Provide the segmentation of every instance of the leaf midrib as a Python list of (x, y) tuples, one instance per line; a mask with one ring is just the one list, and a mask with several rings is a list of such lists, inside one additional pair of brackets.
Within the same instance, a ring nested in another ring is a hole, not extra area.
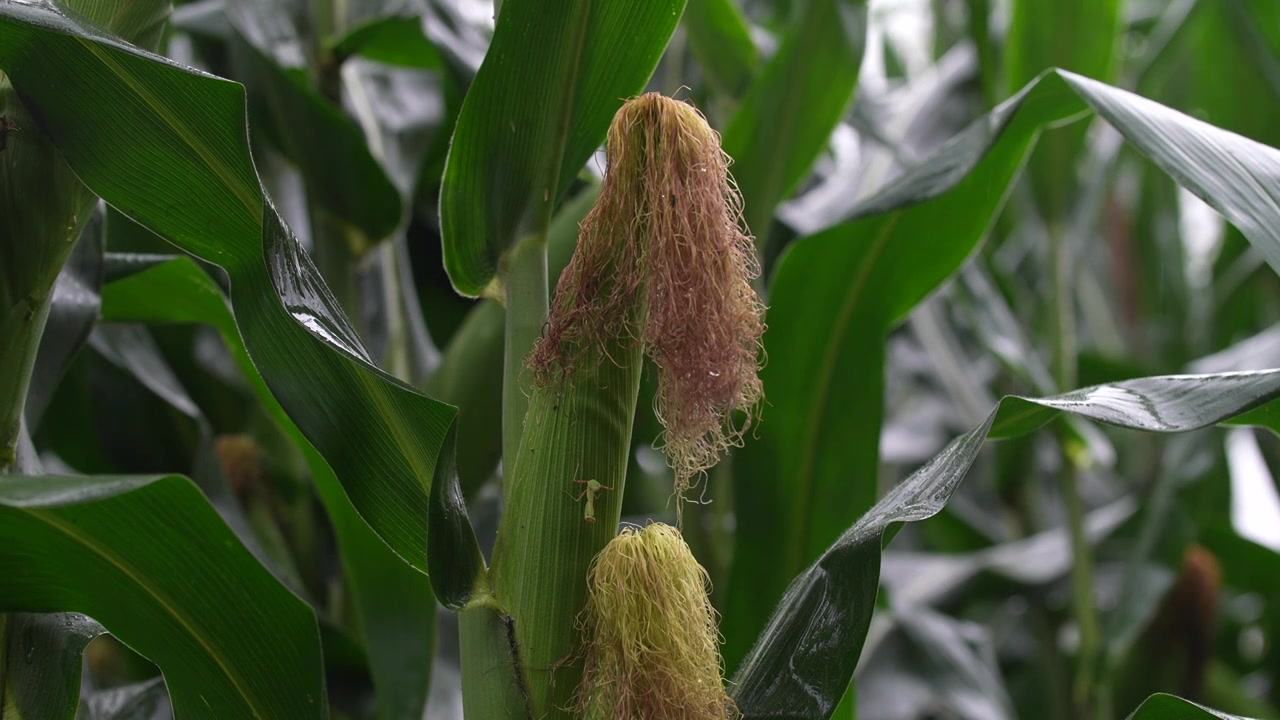
[[(813, 402), (814, 411), (807, 417), (797, 478), (801, 479), (799, 507), (802, 511), (798, 517), (809, 517), (814, 498), (814, 484), (812, 476), (818, 451), (818, 427), (824, 415), (829, 394), (826, 390), (830, 386), (840, 348), (849, 330), (848, 323), (874, 266), (881, 255), (891, 234), (902, 216), (902, 212), (895, 212), (884, 225), (867, 253), (866, 258), (853, 281), (837, 316), (836, 328), (825, 350), (818, 380), (814, 385)], [(803, 566), (805, 550), (809, 545), (810, 532), (791, 534), (797, 539), (792, 545), (791, 561), (788, 572), (797, 571)]]
[(61, 521), (52, 512), (30, 508), (15, 508), (28, 514), (76, 542), (114, 567), (159, 604), (199, 645), (218, 667), (257, 717), (267, 718), (272, 716), (262, 710), (253, 694), (247, 691), (243, 679), (236, 673), (228, 660), (214, 650), (204, 636), (196, 631), (193, 623), (168, 596), (143, 581), (143, 576), (129, 564), (106, 549), (101, 547), (69, 525)]
[(262, 196), (236, 180), (236, 176), (221, 158), (210, 150), (206, 144), (199, 142), (189, 133), (186, 125), (178, 120), (156, 97), (145, 85), (141, 84), (112, 57), (109, 52), (91, 40), (80, 36), (71, 36), (130, 88), (164, 121), (165, 125), (176, 133), (201, 160), (204, 164), (212, 170), (239, 201), (257, 225), (261, 226)]

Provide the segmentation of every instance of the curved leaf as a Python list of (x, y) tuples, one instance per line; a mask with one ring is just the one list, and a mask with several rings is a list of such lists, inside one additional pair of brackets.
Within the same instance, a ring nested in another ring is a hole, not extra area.
[(577, 0), (545, 4), (529, 0), (510, 0), (499, 14), (491, 46), (463, 102), (446, 165), (440, 200), (441, 230), (446, 268), (455, 288), (464, 295), (479, 296), (490, 286), (504, 252), (523, 236), (544, 234), (554, 208), (606, 133), (609, 122), (625, 98), (640, 93), (663, 52), (683, 10), (684, 0), (617, 0), (605, 3)]
[(58, 276), (53, 289), (50, 312), (41, 339), (24, 410), (26, 423), (31, 427), (38, 427), (40, 419), (58, 383), (78, 349), (83, 345), (98, 316), (100, 305), (99, 295), (102, 278), (104, 208), (100, 207), (90, 220)]
[(0, 698), (0, 716), (12, 720), (50, 720), (72, 718), (79, 702), (84, 650), (88, 643), (106, 631), (101, 625), (89, 618), (75, 613), (42, 614), (14, 613), (0, 617), (0, 656), (6, 657), (5, 672), (0, 674)]
[(752, 559), (733, 568), (725, 613), (726, 664), (733, 667), (768, 616), (787, 581), (818, 556), (874, 497), (882, 403), (883, 345), (890, 329), (963, 263), (983, 238), (1043, 128), (1096, 110), (1167, 173), (1229, 218), (1280, 269), (1280, 194), (1280, 152), (1191, 118), (1127, 92), (1059, 70), (1045, 75), (942, 146), (937, 152), (851, 211), (851, 219), (792, 243), (781, 258), (771, 284), (769, 324), (764, 340), (769, 362), (761, 375), (770, 398), (754, 441), (742, 449), (735, 473), (738, 522), (759, 531), (736, 534), (735, 557)]
[[(402, 562), (370, 529), (351, 505), (329, 466), (299, 431), (256, 372), (238, 332), (226, 297), (216, 283), (187, 257), (151, 259), (158, 263), (108, 283), (103, 290), (103, 317), (106, 321), (160, 323), (200, 323), (210, 325), (218, 332), (267, 413), (300, 450), (334, 528), (343, 567), (361, 625), (380, 707), (385, 717), (414, 717), (421, 716), (431, 672), (431, 654), (436, 628), (435, 605), (428, 579)], [(436, 468), (451, 467), (451, 462), (440, 462)], [(135, 265), (143, 266), (142, 258), (135, 258)]]
[(227, 269), (238, 327), (253, 362), (285, 410), (336, 473), (353, 505), (386, 543), (408, 563), (424, 570), (429, 482), (454, 409), (418, 393), (375, 368), (308, 258), (265, 197), (251, 162), (245, 126), (244, 95), (239, 85), (192, 71), (120, 43), (51, 10), (9, 3), (0, 6), (0, 62), (28, 107), (82, 181), (116, 208), (181, 248)]
[(1168, 694), (1156, 694), (1147, 699), (1129, 716), (1127, 720), (1249, 720), (1238, 716), (1226, 714)]
[(442, 605), (453, 610), (464, 610), (475, 596), (488, 593), (485, 561), (467, 513), (457, 471), (452, 461), (454, 457), (455, 431), (451, 430), (443, 457), (449, 461), (437, 464), (438, 476), (433, 480), (431, 522), (429, 526), (429, 565), (433, 591)]
[(40, 476), (0, 478), (0, 609), (45, 612), (79, 611), (100, 621), (113, 635), (162, 667), (177, 716), (187, 718), (261, 717), (266, 718), (325, 718), (326, 704), (318, 629), (312, 610), (281, 586), (234, 537), (190, 481), (180, 477), (70, 477)]
[(954, 440), (937, 456), (899, 484), (865, 514), (790, 585), (768, 625), (734, 677), (734, 699), (746, 718), (827, 718), (846, 689), (866, 637), (879, 586), (880, 554), (885, 532), (894, 524), (928, 519), (942, 509), (968, 471), (987, 437), (1012, 437), (1031, 432), (1064, 412), (1126, 428), (1158, 432), (1183, 432), (1220, 423), (1259, 407), (1275, 408), (1274, 399), (1280, 397), (1280, 370), (1258, 372), (1152, 377), (1087, 388), (1047, 398), (1004, 397), (980, 426)]
[[(732, 668), (742, 658), (788, 583), (875, 500), (884, 374), (883, 350), (890, 328), (970, 254), (995, 217), (1045, 123), (1071, 114), (1071, 94), (1055, 75), (1030, 87), (945, 144), (936, 154), (865, 203), (866, 215), (793, 242), (781, 257), (770, 285), (770, 306), (764, 344), (769, 360), (761, 374), (769, 398), (753, 441), (740, 450), (735, 463), (735, 509), (742, 524), (766, 531), (735, 535), (735, 558), (752, 558), (752, 564), (734, 563), (724, 616), (726, 666)], [(948, 242), (939, 242), (939, 227), (947, 228)]]

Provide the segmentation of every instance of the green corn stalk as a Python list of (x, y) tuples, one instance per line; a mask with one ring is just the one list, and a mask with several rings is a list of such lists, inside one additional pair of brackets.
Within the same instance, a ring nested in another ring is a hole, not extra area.
[[(507, 388), (530, 388), (520, 436), (506, 452), (505, 504), (489, 575), (490, 596), (462, 617), (463, 674), (489, 674), (489, 680), (463, 680), (468, 714), (489, 717), (568, 718), (584, 672), (580, 617), (587, 600), (587, 574), (595, 557), (614, 536), (619, 521), (641, 373), (646, 353), (656, 360), (659, 383), (658, 410), (664, 421), (664, 444), (676, 473), (676, 495), (733, 440), (732, 412), (748, 409), (760, 395), (756, 376), (761, 307), (750, 286), (752, 244), (737, 224), (740, 205), (725, 175), (726, 162), (714, 133), (691, 106), (650, 94), (626, 104), (608, 133), (609, 172), (596, 207), (583, 223), (578, 249), (560, 281), (549, 317), (530, 354), (516, 366), (508, 355)], [(503, 280), (542, 275), (546, 256), (520, 245), (509, 257)], [(515, 312), (532, 316), (537, 303), (521, 303), (508, 282), (508, 354)], [(505, 394), (504, 429), (527, 399)]]

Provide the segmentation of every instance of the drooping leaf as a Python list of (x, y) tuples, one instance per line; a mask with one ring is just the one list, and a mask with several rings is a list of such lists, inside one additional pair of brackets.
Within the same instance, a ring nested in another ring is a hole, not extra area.
[(853, 210), (851, 219), (793, 243), (780, 260), (771, 285), (769, 327), (764, 340), (769, 361), (762, 375), (769, 398), (755, 440), (742, 450), (735, 474), (738, 522), (758, 531), (737, 534), (735, 557), (752, 559), (733, 568), (725, 613), (726, 664), (733, 668), (757, 630), (762, 627), (788, 579), (813, 560), (874, 497), (882, 400), (883, 360), (879, 353), (890, 328), (962, 264), (981, 240), (1043, 127), (1094, 109), (1165, 172), (1225, 215), (1276, 267), (1280, 267), (1280, 208), (1272, 194), (1280, 179), (1280, 152), (1175, 112), (1132, 94), (1060, 70), (1044, 75)]
[(1147, 699), (1129, 716), (1127, 720), (1249, 720), (1238, 716), (1229, 715), (1172, 695), (1156, 694)]
[(479, 296), (491, 285), (503, 253), (526, 235), (542, 235), (568, 186), (604, 138), (610, 120), (625, 98), (642, 92), (683, 11), (685, 0), (596, 2), (575, 0), (549, 6), (528, 0), (510, 0), (499, 15), (491, 46), (463, 102), (447, 161), (440, 201), (441, 227), (445, 264), (455, 288), (464, 295)]
[(881, 548), (885, 532), (897, 523), (925, 520), (941, 510), (973, 464), (986, 438), (1010, 438), (1033, 431), (1064, 412), (1122, 427), (1155, 432), (1182, 432), (1226, 421), (1260, 407), (1275, 407), (1274, 399), (1280, 396), (1280, 371), (1152, 377), (1087, 388), (1048, 398), (1005, 397), (980, 426), (956, 439), (929, 462), (895, 487), (793, 581), (762, 634), (735, 674), (733, 698), (747, 718), (827, 718), (847, 686), (863, 644), (878, 590)]
[[(883, 349), (889, 328), (965, 260), (989, 227), (1033, 145), (1042, 124), (1070, 114), (1067, 90), (1050, 75), (1043, 85), (1031, 87), (947, 143), (933, 156), (867, 202), (861, 217), (793, 242), (780, 259), (770, 287), (769, 327), (763, 340), (769, 360), (761, 374), (769, 399), (758, 428), (735, 460), (735, 507), (740, 523), (763, 531), (735, 534), (735, 556), (752, 558), (751, 565), (734, 563), (724, 620), (726, 666), (735, 668), (791, 578), (823, 551), (876, 498), (884, 364)], [(1021, 103), (1036, 88), (1038, 102)], [(946, 242), (939, 241), (939, 227), (947, 227)]]
[(113, 635), (161, 667), (178, 717), (194, 718), (257, 717), (286, 718), (326, 718), (326, 704), (318, 630), (313, 612), (272, 578), (238, 542), (190, 481), (180, 477), (69, 477), (41, 476), (0, 478), (0, 609), (42, 612), (81, 612), (101, 622)]
[(116, 208), (187, 251), (224, 267), (231, 279), (231, 298), (240, 333), (257, 369), (294, 422), (334, 470), (359, 514), (406, 562), (423, 569), (429, 482), (454, 410), (412, 390), (375, 368), (307, 257), (264, 196), (251, 162), (244, 122), (244, 97), (240, 86), (198, 73), (125, 45), (48, 8), (7, 4), (0, 6), (0, 64), (35, 117), (83, 182)]
[[(156, 264), (108, 283), (103, 290), (103, 320), (155, 323), (206, 323), (218, 332), (269, 416), (302, 452), (321, 500), (333, 524), (347, 580), (359, 617), (381, 711), (386, 718), (420, 716), (426, 697), (436, 625), (435, 605), (427, 577), (405, 565), (373, 532), (354, 510), (329, 466), (288, 417), (257, 372), (236, 329), (227, 298), (211, 277), (187, 258), (156, 258)], [(452, 462), (441, 462), (438, 467), (452, 466)]]
[(106, 631), (96, 621), (76, 613), (35, 614), (31, 613), (14, 613), (0, 617), (1, 638), (0, 657), (6, 657), (5, 672), (0, 675), (0, 683), (4, 684), (0, 706), (0, 717), (16, 720), (49, 720), (68, 719), (74, 716), (80, 697), (83, 652), (88, 643)]
[(99, 291), (102, 280), (102, 269), (104, 209), (100, 208), (89, 222), (55, 282), (49, 316), (46, 322), (31, 381), (24, 410), (26, 422), (32, 427), (38, 426), (41, 415), (74, 354), (84, 343), (98, 315), (100, 303)]
[[(435, 596), (446, 608), (463, 611), (474, 597), (488, 592), (485, 561), (467, 513), (457, 471), (451, 461), (437, 464), (438, 474), (433, 482), (429, 548), (430, 575)], [(453, 460), (455, 440), (452, 430), (443, 457), (447, 460)]]

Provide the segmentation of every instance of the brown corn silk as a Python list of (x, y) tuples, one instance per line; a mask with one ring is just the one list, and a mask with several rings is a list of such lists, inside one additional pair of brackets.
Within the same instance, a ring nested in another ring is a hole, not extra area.
[(710, 582), (706, 571), (699, 565), (676, 528), (656, 522), (644, 528), (627, 527), (604, 548), (593, 563), (588, 580), (589, 596), (582, 618), (585, 646), (585, 670), (574, 701), (578, 716), (592, 720), (722, 720), (741, 717), (724, 691), (716, 616), (708, 597)]
[(700, 473), (713, 466), (730, 446), (739, 445), (763, 390), (758, 375), (764, 307), (750, 284), (759, 271), (751, 237), (743, 231), (741, 198), (728, 172), (729, 158), (721, 151), (719, 138), (696, 109), (685, 103), (652, 92), (627, 102), (613, 119), (606, 145), (608, 168), (598, 203), (582, 223), (577, 249), (556, 288), (547, 325), (528, 362), (539, 384), (565, 379), (585, 357), (609, 358), (609, 348), (619, 341), (641, 342), (658, 369), (655, 411), (665, 430), (660, 442), (675, 473), (677, 496), (683, 496)]

